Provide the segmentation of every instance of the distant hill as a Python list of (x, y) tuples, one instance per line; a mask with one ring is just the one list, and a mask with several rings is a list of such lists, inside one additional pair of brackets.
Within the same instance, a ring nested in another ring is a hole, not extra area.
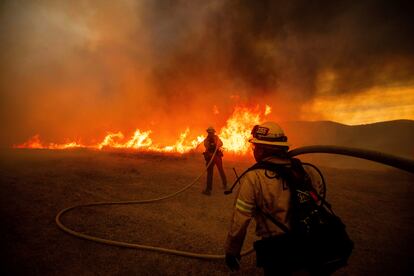
[(414, 121), (410, 120), (395, 120), (370, 124), (350, 126), (329, 121), (314, 121), (316, 122), (302, 121), (286, 122), (281, 124), (289, 138), (292, 148), (309, 145), (336, 145), (352, 147), (375, 150), (409, 158), (414, 158)]

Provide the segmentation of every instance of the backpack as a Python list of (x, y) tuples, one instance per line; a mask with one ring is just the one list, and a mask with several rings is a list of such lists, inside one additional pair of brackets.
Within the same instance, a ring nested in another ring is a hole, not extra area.
[(208, 146), (206, 150), (211, 153), (213, 153), (215, 151), (216, 145), (217, 142), (215, 137), (213, 136), (214, 137), (210, 137), (206, 138), (208, 139)]
[[(216, 136), (210, 137), (205, 138), (208, 139), (207, 142), (206, 150), (203, 154), (206, 161), (209, 162), (213, 154), (216, 150), (218, 139), (219, 138), (215, 135)], [(223, 150), (220, 148), (218, 148), (216, 154), (216, 156), (221, 157), (223, 157)]]
[(350, 256), (353, 249), (353, 243), (346, 231), (344, 223), (333, 211), (330, 204), (316, 192), (312, 185), (311, 180), (304, 169), (300, 160), (292, 158), (290, 166), (284, 165), (278, 165), (268, 162), (259, 162), (248, 170), (263, 168), (262, 169), (274, 171), (280, 175), (286, 181), (291, 193), (291, 229), (289, 229), (283, 224), (278, 221), (268, 213), (261, 210), (256, 206), (257, 210), (262, 213), (273, 223), (283, 230), (285, 234), (278, 237), (256, 241), (254, 245), (256, 252), (258, 266), (264, 266), (278, 262), (292, 271), (304, 269), (326, 273), (331, 273), (342, 267), (347, 265), (347, 261)]

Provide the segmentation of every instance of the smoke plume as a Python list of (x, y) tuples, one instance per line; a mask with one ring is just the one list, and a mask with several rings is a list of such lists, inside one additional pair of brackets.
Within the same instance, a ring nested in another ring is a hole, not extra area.
[(414, 18), (410, 1), (249, 1), (245, 0), (207, 1), (162, 0), (82, 1), (40, 1), (2, 1), (0, 25), (1, 51), (0, 99), (1, 145), (6, 146), (22, 141), (37, 133), (50, 140), (57, 141), (67, 138), (95, 141), (103, 137), (107, 131), (122, 131), (129, 134), (134, 128), (153, 129), (153, 136), (176, 138), (187, 126), (199, 133), (209, 125), (222, 125), (235, 105), (272, 105), (274, 120), (294, 120), (300, 118), (300, 107), (320, 94), (337, 96), (355, 94), (373, 87), (387, 87), (395, 85), (412, 85), (414, 80)]

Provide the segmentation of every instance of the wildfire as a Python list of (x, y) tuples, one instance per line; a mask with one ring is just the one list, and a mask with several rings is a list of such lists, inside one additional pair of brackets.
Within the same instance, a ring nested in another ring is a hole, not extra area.
[(116, 142), (116, 140), (125, 138), (124, 137), (124, 135), (120, 132), (116, 133), (110, 133), (106, 136), (102, 142), (97, 145), (97, 148), (102, 149), (106, 147), (121, 148), (122, 146), (122, 144)]
[(156, 147), (158, 146), (150, 147), (149, 150), (161, 152), (176, 152), (183, 153), (188, 152), (194, 149), (203, 141), (205, 137), (201, 135), (196, 138), (196, 139), (188, 141), (186, 141), (187, 136), (190, 130), (188, 127), (183, 133), (181, 133), (180, 137), (175, 144), (170, 146), (166, 146), (162, 148)]
[(40, 140), (40, 136), (37, 134), (35, 135), (27, 141), (19, 145), (15, 145), (14, 148), (25, 148), (40, 149), (45, 148), (42, 144)]
[(102, 142), (97, 145), (91, 147), (100, 149), (107, 148), (115, 148), (138, 149), (143, 149), (147, 148), (151, 146), (152, 142), (151, 138), (148, 138), (152, 131), (141, 132), (139, 129), (135, 131), (133, 136), (127, 141), (123, 143), (117, 141), (124, 139), (124, 135), (120, 132), (116, 133), (110, 133), (106, 136)]
[(260, 123), (260, 114), (254, 112), (248, 109), (244, 108), (236, 108), (233, 114), (227, 121), (227, 125), (220, 130), (219, 136), (223, 142), (223, 146), (226, 151), (243, 154), (247, 152), (249, 148), (249, 145), (247, 141), (251, 133), (252, 126)]
[(43, 145), (38, 134), (36, 134), (31, 138), (27, 141), (22, 144), (14, 146), (14, 148), (21, 148), (42, 149), (63, 149), (76, 148), (80, 148), (87, 147), (83, 145), (76, 142), (71, 142), (64, 144), (59, 144), (51, 143), (47, 145)]
[[(47, 144), (42, 143), (38, 134), (22, 144), (13, 146), (15, 148), (50, 149), (90, 148), (99, 150), (115, 148), (116, 149), (132, 149), (141, 151), (179, 153), (185, 153), (196, 149), (203, 141), (206, 136), (200, 135), (193, 139), (188, 138), (190, 131), (189, 127), (182, 132), (177, 140), (174, 144), (166, 146), (155, 144), (150, 137), (152, 130), (142, 131), (137, 129), (131, 137), (125, 141), (125, 137), (123, 133), (119, 132), (113, 133), (108, 133), (100, 143), (93, 145), (84, 145), (77, 142), (71, 142), (63, 144), (57, 144), (53, 143)], [(233, 113), (227, 121), (225, 126), (217, 133), (223, 142), (223, 147), (225, 151), (238, 154), (245, 154), (249, 148), (248, 140), (252, 126), (260, 123), (262, 115), (267, 116), (271, 111), (271, 107), (266, 104), (264, 112), (259, 111), (258, 108), (253, 109), (238, 107), (235, 108)]]
[(270, 114), (271, 112), (271, 107), (268, 105), (266, 105), (265, 108), (265, 114), (264, 112), (265, 116), (266, 116)]

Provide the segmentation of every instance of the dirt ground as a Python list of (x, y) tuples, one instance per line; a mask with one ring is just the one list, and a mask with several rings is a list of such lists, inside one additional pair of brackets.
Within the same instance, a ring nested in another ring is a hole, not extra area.
[[(200, 154), (181, 157), (142, 154), (97, 152), (91, 151), (2, 150), (0, 161), (1, 205), (2, 275), (225, 275), (229, 273), (222, 260), (201, 260), (140, 250), (117, 248), (79, 239), (65, 233), (56, 226), (54, 219), (59, 210), (72, 205), (97, 201), (114, 201), (148, 199), (171, 193), (184, 186), (198, 176), (203, 168), (203, 160)], [(413, 209), (414, 175), (384, 166), (381, 170), (347, 169), (331, 167), (321, 167), (328, 183), (328, 200), (347, 225), (349, 233), (356, 245), (348, 266), (334, 275), (414, 275), (411, 265), (414, 260), (414, 214)], [(117, 206), (105, 206), (77, 209), (64, 216), (63, 220), (66, 225), (79, 231), (105, 238), (203, 253), (223, 254), (223, 246), (229, 224), (234, 195), (223, 196), (216, 170), (214, 191), (210, 197), (200, 194), (205, 178), (185, 192), (170, 200), (152, 204)], [(223, 160), (229, 183), (234, 180), (233, 166), (240, 173), (251, 164), (246, 161)], [(261, 271), (255, 268), (255, 258), (253, 254), (242, 259), (242, 270), (234, 275), (261, 275)], [(245, 248), (250, 248), (254, 237), (252, 224)]]

